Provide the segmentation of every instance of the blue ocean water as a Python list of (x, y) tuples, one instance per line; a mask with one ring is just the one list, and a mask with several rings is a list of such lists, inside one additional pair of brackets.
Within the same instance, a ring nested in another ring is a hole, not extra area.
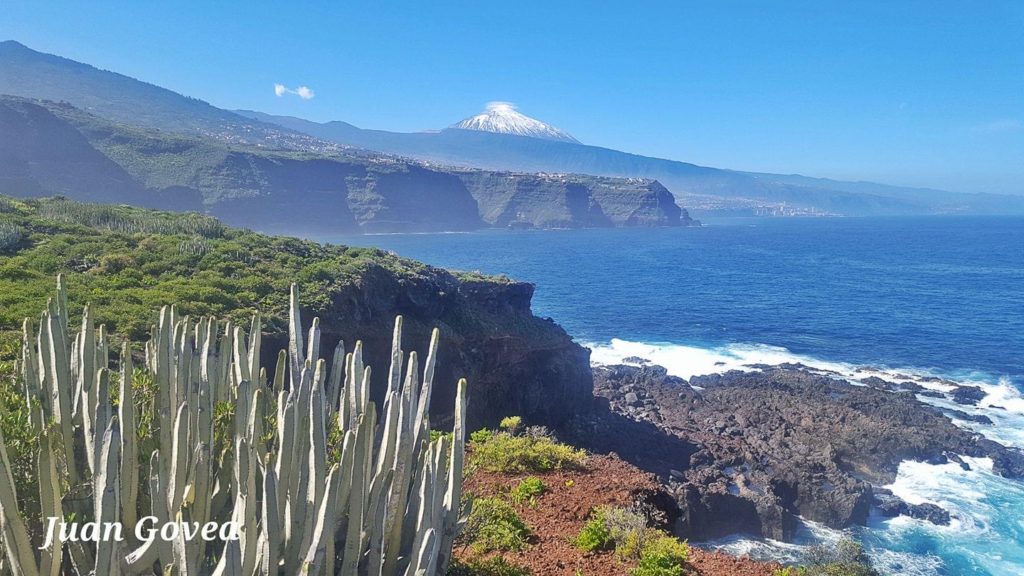
[[(934, 375), (983, 386), (990, 395), (973, 411), (991, 416), (995, 425), (960, 423), (1005, 443), (1024, 446), (1024, 218), (934, 217), (924, 218), (735, 219), (709, 221), (703, 228), (536, 231), (487, 231), (467, 233), (318, 238), (323, 241), (376, 246), (443, 267), (505, 275), (535, 283), (534, 313), (552, 317), (579, 341), (593, 348), (595, 361), (615, 361), (632, 354), (648, 357), (683, 377), (758, 362), (800, 361), (836, 370), (855, 379), (870, 374), (900, 378)], [(977, 462), (973, 470), (905, 463), (893, 488), (907, 500), (938, 502), (955, 514), (953, 525), (944, 529), (908, 519), (878, 520), (859, 533), (880, 569), (891, 574), (1024, 574), (1024, 483), (1009, 481), (986, 472), (986, 462)], [(722, 544), (742, 552), (768, 549), (776, 555), (792, 549), (779, 543), (735, 540)], [(828, 531), (808, 525), (808, 539), (836, 537)]]

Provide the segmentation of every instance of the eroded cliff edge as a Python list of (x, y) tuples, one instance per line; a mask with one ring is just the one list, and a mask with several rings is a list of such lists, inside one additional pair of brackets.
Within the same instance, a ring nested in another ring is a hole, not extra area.
[(433, 424), (441, 429), (448, 423), (458, 378), (467, 378), (469, 385), (468, 427), (472, 430), (495, 425), (504, 416), (517, 414), (534, 423), (558, 428), (591, 403), (593, 384), (588, 352), (551, 320), (535, 316), (530, 308), (534, 285), (500, 278), (456, 274), (424, 265), (411, 274), (396, 274), (382, 266), (371, 265), (364, 269), (356, 280), (332, 285), (328, 293), (317, 295), (318, 304), (303, 312), (304, 318), (321, 317), (322, 350), (330, 350), (341, 338), (349, 348), (358, 339), (364, 342), (364, 358), (375, 370), (373, 392), (382, 394), (389, 357), (394, 317), (399, 314), (404, 318), (403, 347), (425, 359), (432, 328), (440, 330), (440, 343), (432, 403)]

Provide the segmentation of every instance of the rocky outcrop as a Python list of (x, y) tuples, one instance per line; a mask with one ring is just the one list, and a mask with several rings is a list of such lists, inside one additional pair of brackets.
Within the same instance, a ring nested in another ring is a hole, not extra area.
[[(329, 293), (318, 295), (315, 307), (303, 311), (303, 318), (320, 317), (323, 351), (332, 350), (340, 338), (350, 348), (358, 338), (364, 342), (365, 361), (374, 368), (371, 392), (377, 399), (384, 391), (395, 314), (404, 316), (403, 347), (408, 351), (416, 350), (422, 362), (425, 358), (432, 328), (439, 327), (441, 338), (431, 405), (433, 422), (439, 428), (449, 425), (457, 380), (465, 377), (469, 384), (468, 426), (472, 430), (495, 425), (503, 416), (520, 415), (532, 422), (555, 428), (561, 426), (582, 407), (587, 406), (592, 399), (592, 380), (588, 350), (576, 344), (564, 330), (549, 319), (534, 317), (530, 307), (534, 288), (531, 284), (474, 276), (457, 277), (445, 270), (424, 266), (411, 275), (400, 274), (374, 263), (361, 271), (356, 280), (340, 284)], [(273, 356), (284, 343), (284, 330), (265, 338), (264, 349)]]
[(893, 517), (902, 515), (930, 522), (937, 525), (946, 526), (950, 524), (951, 518), (949, 512), (932, 503), (910, 504), (895, 496), (889, 490), (882, 488), (875, 488), (873, 504), (880, 514), (887, 517)]
[[(797, 367), (764, 367), (758, 372), (734, 372), (693, 378), (690, 382), (668, 375), (661, 366), (595, 366), (596, 411), (590, 422), (576, 426), (572, 434), (599, 450), (619, 442), (618, 453), (663, 476), (684, 511), (677, 530), (686, 537), (704, 539), (740, 532), (779, 539), (791, 538), (798, 516), (838, 528), (864, 523), (873, 505), (883, 505), (888, 513), (905, 514), (939, 523), (949, 522), (944, 511), (931, 506), (912, 506), (888, 494), (882, 501), (874, 486), (892, 483), (902, 460), (938, 462), (959, 461), (956, 455), (993, 458), (995, 472), (1011, 478), (1024, 478), (1024, 454), (955, 426), (941, 411), (917, 400), (911, 392), (892, 391), (870, 386), (856, 386)], [(662, 443), (651, 442), (660, 435), (669, 436), (689, 449), (666, 459)], [(631, 435), (626, 447), (621, 437), (627, 429)]]

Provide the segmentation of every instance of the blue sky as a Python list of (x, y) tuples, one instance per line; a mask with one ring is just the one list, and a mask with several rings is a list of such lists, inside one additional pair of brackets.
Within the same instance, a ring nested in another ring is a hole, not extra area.
[[(565, 129), (585, 143), (719, 167), (869, 180), (969, 191), (1024, 193), (1024, 3), (1016, 0), (868, 0), (597, 2), (325, 2), (321, 3), (201, 2), (47, 2), (4, 0), (0, 16), (0, 37), (152, 82), (227, 108), (247, 108), (320, 120), (342, 119), (362, 127), (407, 131), (441, 128), (481, 110), (487, 101), (514, 101), (522, 112)], [(315, 97), (274, 93), (278, 83), (293, 90), (306, 85)]]

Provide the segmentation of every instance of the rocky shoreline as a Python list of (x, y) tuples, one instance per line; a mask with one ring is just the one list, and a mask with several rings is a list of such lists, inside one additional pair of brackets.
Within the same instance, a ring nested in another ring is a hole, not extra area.
[[(576, 419), (567, 434), (592, 450), (614, 452), (642, 469), (657, 473), (681, 509), (675, 532), (697, 541), (739, 533), (790, 541), (801, 517), (836, 529), (866, 523), (872, 508), (885, 516), (903, 515), (948, 525), (950, 513), (933, 504), (911, 505), (881, 487), (894, 481), (901, 461), (910, 460), (940, 464), (952, 461), (968, 466), (959, 456), (992, 458), (994, 472), (1008, 478), (1024, 478), (1024, 454), (956, 426), (944, 411), (917, 400), (913, 382), (895, 386), (880, 378), (855, 385), (800, 365), (752, 367), (752, 371), (700, 376), (687, 381), (670, 375), (659, 365), (594, 366), (594, 405), (590, 415)], [(948, 390), (952, 398), (978, 402), (978, 394), (956, 388)]]

